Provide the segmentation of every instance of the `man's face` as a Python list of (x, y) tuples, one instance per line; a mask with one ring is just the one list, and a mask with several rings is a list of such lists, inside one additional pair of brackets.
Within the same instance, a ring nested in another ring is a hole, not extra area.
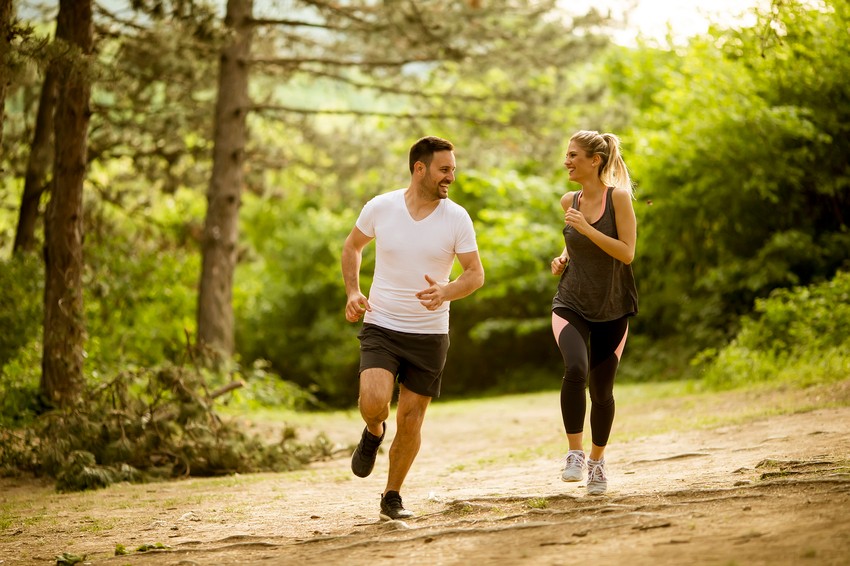
[(448, 197), (448, 187), (455, 179), (455, 173), (456, 165), (454, 153), (447, 150), (434, 153), (430, 166), (426, 168), (423, 180), (423, 187), (429, 192), (433, 192), (435, 198), (444, 199)]

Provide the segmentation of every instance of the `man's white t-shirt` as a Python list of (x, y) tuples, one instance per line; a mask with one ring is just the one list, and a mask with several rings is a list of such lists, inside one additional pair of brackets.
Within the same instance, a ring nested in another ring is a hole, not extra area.
[(434, 211), (424, 219), (416, 221), (411, 217), (405, 202), (405, 189), (399, 189), (373, 198), (365, 204), (355, 225), (366, 236), (375, 238), (376, 250), (376, 263), (374, 277), (368, 298), (371, 308), (365, 315), (363, 321), (396, 331), (421, 334), (446, 334), (449, 328), (449, 301), (434, 311), (426, 309), (415, 295), (429, 286), (425, 278), (426, 274), (443, 286), (448, 283), (456, 254), (477, 251), (477, 245), (473, 224), (469, 215), (464, 208), (448, 199), (442, 199)]

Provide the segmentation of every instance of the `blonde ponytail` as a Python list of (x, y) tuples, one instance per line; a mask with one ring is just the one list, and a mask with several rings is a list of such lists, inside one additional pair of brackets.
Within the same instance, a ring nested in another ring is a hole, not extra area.
[(626, 189), (634, 196), (633, 185), (631, 181), (627, 165), (621, 155), (619, 138), (615, 135), (610, 133), (605, 133), (601, 136), (608, 146), (609, 154), (607, 162), (600, 172), (600, 178), (606, 185)]

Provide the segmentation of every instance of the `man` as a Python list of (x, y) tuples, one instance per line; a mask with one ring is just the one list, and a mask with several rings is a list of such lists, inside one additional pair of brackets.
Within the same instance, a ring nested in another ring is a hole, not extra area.
[[(410, 183), (408, 187), (377, 196), (366, 204), (344, 244), (341, 262), (347, 297), (345, 312), (348, 321), (355, 322), (364, 316), (364, 324), (358, 336), (360, 343), (360, 369), (359, 410), (366, 424), (359, 444), (352, 457), (351, 467), (355, 475), (366, 478), (372, 471), (379, 447), (384, 437), (396, 380), (399, 388), (396, 416), (396, 433), (390, 449), (388, 479), (380, 504), (380, 517), (386, 521), (412, 517), (413, 513), (405, 509), (399, 492), (421, 445), (420, 433), (426, 410), (432, 398), (439, 396), (442, 374), (449, 345), (449, 302), (468, 296), (484, 284), (484, 271), (479, 257), (473, 224), (466, 210), (448, 198), (448, 187), (455, 179), (456, 166), (453, 146), (449, 141), (435, 137), (424, 137), (412, 145), (409, 154)], [(374, 239), (376, 244), (375, 274), (368, 298), (361, 293), (359, 278), (363, 248)], [(463, 270), (460, 276), (450, 282), (450, 274), (456, 256)]]

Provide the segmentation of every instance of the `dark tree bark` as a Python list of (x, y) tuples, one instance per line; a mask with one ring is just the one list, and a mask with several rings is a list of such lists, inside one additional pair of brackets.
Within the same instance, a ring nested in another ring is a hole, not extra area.
[(250, 105), (248, 93), (249, 69), (248, 65), (253, 31), (252, 20), (253, 0), (228, 0), (226, 23), (233, 33), (232, 40), (223, 48), (220, 59), (220, 69), (215, 121), (213, 168), (207, 196), (208, 203), (202, 245), (202, 262), (197, 317), (199, 345), (209, 348), (219, 355), (231, 356), (234, 348), (234, 317), (232, 307), (232, 286), (237, 256), (238, 234), (238, 221), (244, 177), (243, 167), (247, 134), (246, 118)]
[(2, 142), (3, 134), (3, 126), (5, 118), (5, 102), (7, 89), (10, 79), (10, 69), (9, 58), (11, 51), (12, 6), (12, 0), (0, 0), (0, 143)]
[(82, 197), (87, 158), (88, 125), (90, 117), (89, 101), (91, 88), (88, 62), (93, 50), (92, 0), (60, 0), (57, 24), (57, 42), (64, 42), (67, 48), (56, 61), (57, 101), (55, 115), (55, 149), (53, 185), (45, 216), (45, 288), (42, 372), (40, 388), (45, 401), (53, 406), (68, 406), (78, 401), (83, 385), (83, 349), (85, 337), (82, 284), (83, 258), (82, 254), (83, 232)]
[(13, 250), (14, 254), (32, 251), (35, 247), (35, 228), (39, 213), (39, 205), (41, 197), (48, 185), (49, 170), (53, 160), (53, 146), (54, 114), (56, 99), (56, 69), (52, 66), (47, 70), (41, 92), (34, 130), (34, 134), (27, 165), (24, 188)]

